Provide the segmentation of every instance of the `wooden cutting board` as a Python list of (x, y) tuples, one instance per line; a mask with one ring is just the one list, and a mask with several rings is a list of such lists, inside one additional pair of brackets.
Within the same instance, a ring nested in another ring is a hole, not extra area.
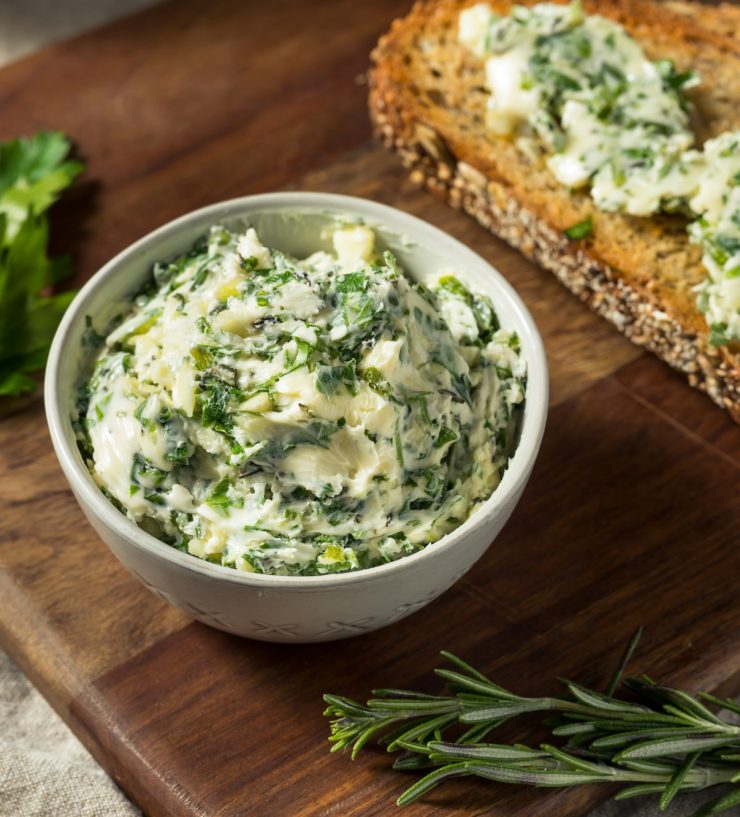
[[(40, 398), (0, 422), (0, 641), (99, 760), (150, 817), (387, 815), (409, 779), (391, 771), (383, 753), (370, 751), (357, 761), (328, 753), (321, 695), (326, 690), (363, 698), (372, 686), (426, 686), (439, 649), (451, 648), (506, 685), (528, 694), (556, 689), (555, 675), (566, 675), (587, 684), (604, 684), (627, 636), (641, 623), (647, 630), (633, 668), (688, 687), (740, 692), (740, 560), (738, 482), (740, 434), (726, 415), (676, 375), (590, 313), (553, 280), (473, 223), (410, 185), (396, 159), (372, 142), (365, 109), (367, 56), (378, 36), (407, 5), (401, 0), (359, 3), (184, 1), (155, 8), (0, 70), (0, 138), (54, 126), (72, 135), (89, 167), (84, 182), (53, 212), (56, 248), (74, 252), (79, 284), (108, 258), (147, 231), (197, 206), (239, 195), (289, 187), (351, 193), (396, 205), (447, 230), (495, 264), (522, 294), (543, 333), (552, 374), (552, 407), (543, 448), (530, 485), (505, 531), (477, 567), (443, 597), (412, 617), (372, 635), (324, 645), (270, 645), (235, 638), (199, 625), (150, 594), (125, 572), (83, 519), (52, 455)], [(404, 812), (409, 815), (579, 816), (608, 791), (541, 792), (467, 782), (448, 785)]]

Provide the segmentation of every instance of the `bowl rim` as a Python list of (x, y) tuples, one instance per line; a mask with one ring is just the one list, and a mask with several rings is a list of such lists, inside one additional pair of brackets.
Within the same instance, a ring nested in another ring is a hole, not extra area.
[[(153, 230), (118, 253), (90, 277), (69, 306), (55, 334), (48, 358), (44, 383), (45, 410), (53, 446), (62, 469), (83, 509), (135, 547), (178, 567), (213, 578), (256, 588), (327, 589), (384, 579), (388, 573), (416, 567), (420, 563), (434, 560), (453, 547), (459, 539), (486, 525), (510, 497), (516, 497), (528, 479), (543, 436), (548, 407), (549, 382), (546, 356), (543, 343), (533, 319), (519, 295), (498, 270), (478, 254), (444, 231), (415, 216), (388, 205), (358, 197), (318, 192), (286, 191), (233, 198), (202, 207), (176, 218)], [(508, 303), (507, 311), (516, 315), (524, 328), (525, 342), (528, 351), (526, 408), (518, 445), (499, 484), (485, 502), (479, 505), (462, 525), (415, 553), (382, 565), (350, 572), (312, 576), (286, 576), (252, 573), (209, 562), (173, 548), (145, 531), (113, 506), (96, 484), (81, 458), (72, 436), (68, 434), (69, 406), (63, 407), (59, 395), (62, 382), (60, 365), (70, 333), (78, 321), (83, 320), (88, 301), (125, 267), (131, 258), (150, 249), (162, 240), (202, 222), (218, 223), (219, 219), (230, 219), (267, 209), (287, 211), (305, 209), (328, 213), (346, 213), (374, 219), (386, 229), (401, 231), (418, 244), (425, 236), (460, 261), (460, 267), (477, 266), (484, 269)]]

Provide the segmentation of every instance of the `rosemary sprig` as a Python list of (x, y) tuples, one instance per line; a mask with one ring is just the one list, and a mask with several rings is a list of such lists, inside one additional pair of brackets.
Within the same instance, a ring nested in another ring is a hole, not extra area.
[[(427, 773), (398, 798), (398, 805), (411, 803), (450, 777), (473, 776), (495, 781), (541, 787), (565, 787), (596, 783), (623, 784), (615, 799), (658, 793), (661, 810), (667, 809), (677, 794), (729, 783), (729, 790), (700, 809), (693, 817), (710, 817), (740, 805), (740, 727), (709, 708), (714, 705), (740, 715), (740, 705), (705, 694), (698, 696), (657, 684), (646, 676), (627, 679), (623, 684), (634, 700), (619, 699), (613, 695), (640, 636), (636, 632), (604, 694), (561, 678), (567, 692), (563, 697), (523, 697), (504, 689), (449, 652), (441, 653), (452, 666), (434, 670), (446, 683), (448, 694), (439, 696), (399, 689), (378, 689), (365, 706), (342, 696), (325, 695), (326, 715), (331, 718), (331, 751), (350, 749), (353, 760), (368, 741), (375, 738), (390, 751), (404, 751), (393, 765), (395, 769)], [(554, 736), (567, 741), (560, 748), (546, 742), (537, 748), (483, 742), (494, 729), (514, 717), (539, 712), (550, 714), (546, 722)]]

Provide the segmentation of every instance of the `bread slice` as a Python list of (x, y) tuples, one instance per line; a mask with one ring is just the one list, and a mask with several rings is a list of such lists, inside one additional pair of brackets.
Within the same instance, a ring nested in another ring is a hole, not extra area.
[[(642, 218), (598, 211), (587, 192), (569, 192), (550, 173), (541, 154), (520, 141), (491, 134), (483, 122), (488, 93), (484, 85), (483, 62), (457, 42), (459, 11), (477, 0), (421, 0), (404, 19), (396, 20), (373, 52), (369, 78), (371, 115), (377, 134), (398, 153), (417, 180), (553, 273), (574, 293), (636, 343), (651, 350), (740, 420), (740, 344), (716, 348), (709, 344), (709, 329), (697, 308), (694, 287), (706, 278), (699, 247), (688, 243), (685, 217), (664, 215)], [(647, 0), (585, 0), (585, 11), (605, 15), (621, 23), (653, 59), (670, 58), (682, 69), (693, 68), (700, 72), (703, 82), (692, 94), (697, 142), (740, 127), (740, 44), (734, 35), (735, 8), (728, 6), (721, 13), (680, 2), (675, 10)], [(593, 222), (592, 236), (580, 241), (568, 240), (563, 231), (590, 216)], [(489, 0), (496, 13), (507, 14), (512, 5), (506, 0)]]
[(740, 40), (740, 6), (727, 3), (721, 3), (717, 5), (706, 5), (696, 0), (667, 0), (664, 5), (674, 11), (688, 16), (706, 28)]

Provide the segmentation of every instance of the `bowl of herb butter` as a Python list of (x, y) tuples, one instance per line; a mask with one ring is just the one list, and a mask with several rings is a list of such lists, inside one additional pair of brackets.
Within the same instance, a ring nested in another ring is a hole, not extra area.
[(112, 551), (149, 589), (205, 623), (244, 636), (273, 641), (322, 641), (354, 635), (398, 621), (438, 596), (467, 571), (493, 541), (518, 501), (535, 461), (545, 423), (548, 385), (545, 355), (534, 322), (514, 291), (489, 264), (446, 234), (405, 213), (367, 200), (317, 193), (277, 193), (232, 200), (191, 213), (147, 235), (104, 266), (79, 293), (60, 326), (50, 354), (45, 387), (47, 417), (56, 454), (83, 512)]

